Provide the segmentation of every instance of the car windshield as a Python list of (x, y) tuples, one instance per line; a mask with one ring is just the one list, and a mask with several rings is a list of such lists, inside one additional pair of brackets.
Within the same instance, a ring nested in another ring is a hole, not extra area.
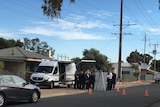
[(41, 73), (51, 73), (53, 69), (53, 66), (39, 66), (36, 72)]

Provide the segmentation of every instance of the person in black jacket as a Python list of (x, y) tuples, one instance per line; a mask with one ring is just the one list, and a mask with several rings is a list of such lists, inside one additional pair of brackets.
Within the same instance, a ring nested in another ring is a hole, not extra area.
[(117, 77), (116, 73), (112, 72), (113, 76), (112, 74), (112, 89), (115, 89), (116, 81)]
[(93, 71), (90, 76), (90, 86), (92, 89), (93, 91), (94, 89), (95, 77), (95, 73)]
[(90, 87), (90, 72), (91, 71), (87, 70), (85, 72), (85, 85), (86, 87), (84, 88), (89, 89)]
[(79, 75), (79, 80), (80, 84), (79, 89), (84, 89), (85, 87), (85, 76), (84, 71), (81, 71)]

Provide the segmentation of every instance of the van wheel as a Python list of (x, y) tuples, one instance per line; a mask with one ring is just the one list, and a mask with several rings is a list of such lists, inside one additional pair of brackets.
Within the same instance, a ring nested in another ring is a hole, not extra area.
[(50, 89), (54, 88), (54, 82), (51, 82), (49, 87)]

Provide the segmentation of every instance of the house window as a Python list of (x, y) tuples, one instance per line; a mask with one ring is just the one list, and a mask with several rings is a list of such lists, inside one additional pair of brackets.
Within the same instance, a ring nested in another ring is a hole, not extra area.
[(122, 74), (130, 74), (130, 71), (122, 71)]

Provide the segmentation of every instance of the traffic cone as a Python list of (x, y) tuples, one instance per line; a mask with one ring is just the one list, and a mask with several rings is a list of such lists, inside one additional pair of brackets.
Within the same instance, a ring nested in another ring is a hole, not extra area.
[(141, 81), (139, 80), (137, 80), (137, 84), (140, 85), (141, 83)]
[(148, 97), (149, 96), (148, 91), (146, 88), (144, 96)]
[(92, 93), (92, 89), (90, 87), (88, 90), (88, 94), (91, 95)]
[(128, 86), (128, 81), (126, 81), (126, 85)]
[(122, 95), (125, 96), (126, 94), (125, 89), (123, 87)]
[(118, 86), (116, 89), (116, 92), (120, 92), (120, 90)]

